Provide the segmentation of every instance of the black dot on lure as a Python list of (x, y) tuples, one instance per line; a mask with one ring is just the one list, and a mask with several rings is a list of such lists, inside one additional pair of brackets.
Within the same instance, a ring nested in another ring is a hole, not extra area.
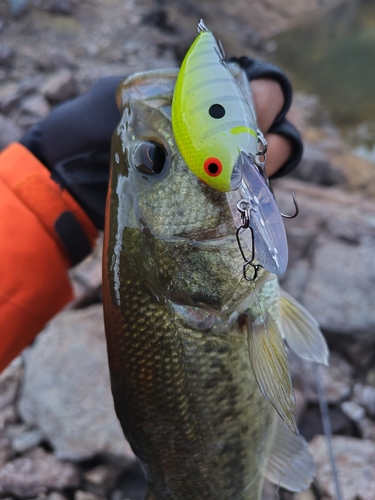
[(213, 104), (209, 109), (209, 113), (212, 118), (219, 119), (224, 117), (225, 113), (226, 112), (224, 107), (222, 105), (218, 104)]

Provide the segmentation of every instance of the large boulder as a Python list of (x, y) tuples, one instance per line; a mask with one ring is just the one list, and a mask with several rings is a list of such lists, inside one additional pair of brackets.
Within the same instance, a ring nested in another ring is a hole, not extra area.
[(52, 321), (38, 337), (33, 346), (27, 350), (24, 357), (25, 365), (25, 375), (19, 403), (20, 414), (27, 424), (39, 427), (52, 445), (58, 458), (76, 460), (87, 459), (97, 454), (110, 453), (133, 461), (134, 457), (124, 437), (119, 423), (115, 414), (110, 386), (103, 318), (102, 305), (95, 305), (86, 309), (63, 312)]
[(292, 180), (280, 180), (275, 194), (284, 213), (291, 204), (290, 191), (294, 191), (300, 208), (299, 217), (286, 222), (290, 251), (290, 264), (282, 283), (286, 290), (303, 304), (317, 319), (331, 344), (350, 355), (354, 361), (364, 361), (375, 345), (375, 286), (375, 250), (375, 203), (354, 194), (336, 189), (319, 187)]

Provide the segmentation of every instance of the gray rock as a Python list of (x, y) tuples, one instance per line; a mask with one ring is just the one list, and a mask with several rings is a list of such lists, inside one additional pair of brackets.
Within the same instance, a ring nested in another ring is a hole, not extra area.
[(17, 437), (12, 440), (12, 447), (14, 451), (21, 454), (34, 448), (38, 446), (43, 440), (44, 436), (41, 430), (37, 428), (29, 430), (26, 430)]
[(11, 423), (15, 422), (17, 419), (17, 414), (13, 405), (9, 405), (4, 408), (4, 409), (0, 410), (0, 431), (5, 429), (8, 424)]
[(13, 142), (17, 142), (19, 140), (23, 133), (20, 127), (17, 126), (11, 119), (4, 116), (0, 114), (0, 150), (4, 148)]
[(11, 404), (15, 402), (22, 376), (22, 364), (20, 358), (16, 358), (7, 368), (0, 373), (0, 410)]
[(369, 415), (375, 417), (375, 388), (368, 385), (363, 385), (358, 383), (354, 385), (352, 400), (359, 404), (365, 408)]
[[(375, 203), (352, 194), (335, 189), (318, 187), (291, 180), (278, 182), (276, 196), (284, 213), (290, 205), (290, 191), (294, 190), (300, 207), (300, 216), (285, 223), (291, 247), (290, 265), (282, 282), (287, 291), (305, 305), (308, 310), (316, 317), (331, 344), (336, 344), (356, 361), (364, 363), (375, 346), (375, 289), (373, 285), (375, 278)], [(305, 263), (301, 273), (299, 262), (301, 258)]]
[(28, 424), (39, 427), (52, 444), (58, 457), (76, 460), (87, 459), (99, 453), (109, 453), (121, 456), (133, 462), (134, 457), (124, 437), (118, 421), (115, 415), (110, 386), (105, 337), (104, 332), (102, 306), (97, 305), (83, 310), (64, 312), (55, 318), (39, 336), (34, 345), (25, 353), (25, 378), (19, 405), (20, 414)]
[(33, 94), (26, 97), (22, 100), (21, 107), (21, 112), (25, 115), (29, 115), (38, 119), (43, 118), (48, 115), (50, 111), (50, 107), (47, 101), (42, 95), (38, 94)]
[(20, 90), (20, 85), (17, 83), (11, 82), (13, 83), (6, 83), (0, 86), (0, 112), (6, 115), (18, 104), (22, 96)]
[(341, 404), (341, 408), (344, 413), (352, 420), (356, 422), (357, 422), (364, 418), (365, 414), (365, 411), (363, 407), (356, 403), (352, 401), (346, 401)]
[(8, 68), (10, 68), (13, 64), (15, 57), (15, 51), (8, 45), (4, 43), (0, 43), (0, 66)]
[(73, 15), (73, 6), (70, 0), (50, 0), (48, 3), (47, 7), (49, 11), (55, 14), (66, 15)]
[[(333, 351), (330, 356), (329, 367), (319, 366), (318, 371), (321, 382), (324, 388), (326, 397), (328, 402), (334, 404), (342, 401), (350, 395), (352, 387), (352, 368), (341, 356)], [(311, 363), (298, 357), (292, 353), (288, 354), (290, 367), (294, 385), (295, 384), (297, 388), (301, 389), (305, 398), (309, 401), (314, 403), (318, 402), (318, 396), (316, 387), (315, 366)]]
[(300, 163), (296, 169), (292, 173), (293, 177), (302, 180), (326, 186), (330, 186), (338, 184), (342, 184), (345, 182), (345, 178), (339, 170), (333, 168), (326, 153), (322, 151), (315, 145), (313, 146), (308, 143), (304, 145), (304, 152)]
[(71, 71), (67, 69), (62, 69), (48, 77), (43, 86), (41, 90), (46, 99), (51, 102), (55, 103), (64, 101), (68, 99), (76, 96), (77, 90), (73, 75)]
[(74, 496), (74, 500), (98, 500), (98, 497), (89, 492), (79, 491), (81, 490), (77, 491), (76, 491)]
[[(338, 470), (339, 479), (343, 496), (343, 500), (373, 500), (375, 488), (375, 443), (371, 441), (341, 436), (333, 436), (333, 448)], [(334, 488), (331, 477), (331, 469), (326, 449), (326, 441), (324, 436), (316, 436), (310, 444), (310, 446), (317, 468), (315, 483), (320, 494), (327, 500), (333, 500), (336, 498)]]
[(372, 420), (368, 418), (362, 418), (358, 423), (359, 428), (361, 432), (362, 437), (365, 439), (375, 441), (375, 422)]
[(67, 500), (67, 497), (62, 494), (58, 492), (52, 492), (48, 495), (47, 499), (50, 500)]
[(8, 462), (12, 455), (12, 449), (10, 440), (5, 437), (0, 437), (0, 470), (6, 462)]
[(72, 464), (64, 463), (58, 460), (52, 454), (46, 453), (43, 449), (38, 448), (26, 456), (19, 458), (7, 463), (0, 471), (0, 495), (13, 495), (23, 498), (30, 498), (51, 489), (59, 489), (77, 487), (79, 484), (79, 475), (78, 468)]

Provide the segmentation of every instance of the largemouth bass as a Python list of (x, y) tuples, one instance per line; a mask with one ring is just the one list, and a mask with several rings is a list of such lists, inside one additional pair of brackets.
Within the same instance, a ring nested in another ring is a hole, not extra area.
[[(107, 207), (104, 254), (103, 295), (111, 381), (116, 411), (126, 437), (144, 467), (148, 484), (146, 499), (169, 500), (259, 500), (265, 477), (293, 491), (300, 491), (308, 486), (314, 476), (314, 466), (305, 441), (298, 433), (294, 419), (294, 400), (284, 342), (305, 359), (326, 363), (328, 356), (327, 346), (314, 319), (295, 301), (280, 290), (276, 277), (261, 268), (254, 282), (245, 281), (242, 271), (243, 262), (235, 236), (236, 228), (231, 211), (231, 200), (229, 196), (202, 183), (185, 164), (176, 145), (171, 128), (171, 101), (178, 70), (166, 70), (135, 75), (123, 81), (116, 96), (123, 117), (113, 136), (111, 175)], [(233, 66), (231, 71), (243, 82), (243, 72)]]

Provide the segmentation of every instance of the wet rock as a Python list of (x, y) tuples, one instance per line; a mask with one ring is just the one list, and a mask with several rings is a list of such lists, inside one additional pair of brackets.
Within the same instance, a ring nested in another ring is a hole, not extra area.
[(11, 119), (4, 116), (0, 114), (0, 150), (3, 149), (10, 144), (19, 140), (23, 133), (20, 127), (17, 126)]
[(358, 383), (354, 385), (352, 399), (355, 402), (364, 407), (369, 415), (375, 417), (375, 387), (367, 385), (363, 385)]
[(104, 331), (102, 306), (93, 306), (84, 310), (64, 312), (55, 318), (39, 336), (34, 344), (25, 355), (25, 378), (21, 397), (19, 403), (19, 410), (26, 423), (40, 428), (54, 447), (57, 457), (78, 460), (89, 458), (98, 453), (111, 453), (132, 461), (134, 457), (124, 437), (118, 421), (115, 415), (109, 380), (109, 375)]
[[(343, 496), (343, 500), (373, 500), (374, 496), (375, 474), (375, 443), (371, 441), (339, 436), (333, 437), (333, 448), (338, 470), (339, 479)], [(335, 500), (335, 492), (331, 477), (331, 469), (326, 449), (326, 442), (324, 436), (318, 436), (309, 444), (317, 467), (317, 472), (315, 483), (319, 491), (326, 500)]]
[(76, 96), (77, 92), (76, 86), (73, 74), (70, 70), (66, 69), (62, 69), (48, 77), (41, 89), (42, 93), (48, 101), (52, 103), (56, 103), (61, 102)]
[(38, 448), (26, 456), (19, 458), (7, 463), (0, 471), (0, 495), (15, 495), (22, 498), (30, 498), (51, 489), (59, 489), (77, 487), (79, 484), (79, 475), (77, 467), (71, 464), (65, 463), (58, 460), (51, 454), (47, 453), (42, 449)]

